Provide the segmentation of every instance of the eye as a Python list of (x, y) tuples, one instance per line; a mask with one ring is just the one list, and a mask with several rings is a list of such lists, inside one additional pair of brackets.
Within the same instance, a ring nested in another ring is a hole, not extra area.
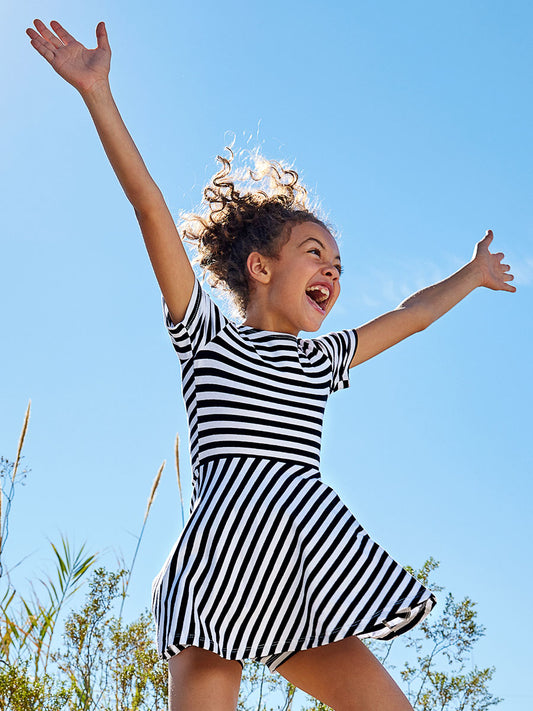
[[(321, 252), (320, 248), (310, 248), (312, 249), (306, 251), (309, 253), (316, 253), (319, 257)], [(343, 273), (343, 270), (342, 265), (338, 264), (334, 267), (338, 270), (339, 276)]]

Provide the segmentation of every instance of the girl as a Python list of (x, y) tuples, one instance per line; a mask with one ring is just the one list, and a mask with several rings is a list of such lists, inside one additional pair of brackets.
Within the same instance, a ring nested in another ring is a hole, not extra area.
[[(236, 707), (244, 659), (258, 659), (300, 688), (337, 710), (405, 711), (411, 707), (397, 685), (360, 640), (366, 637), (389, 639), (417, 625), (435, 605), (435, 597), (371, 539), (319, 472), (322, 418), (328, 394), (349, 386), (349, 370), (432, 323), (478, 286), (515, 292), (502, 253), (490, 254), (491, 230), (476, 246), (473, 259), (452, 276), (409, 297), (394, 310), (362, 326), (310, 339), (298, 338), (299, 331), (317, 331), (339, 297), (341, 266), (339, 249), (329, 228), (307, 207), (305, 191), (295, 172), (271, 161), (250, 176), (253, 188), (238, 191), (230, 159), (219, 157), (222, 167), (204, 191), (206, 211), (184, 222), (183, 237), (197, 244), (198, 258), (211, 283), (228, 291), (243, 321), (239, 326), (225, 316), (198, 283), (162, 194), (147, 171), (113, 101), (108, 79), (111, 53), (104, 22), (96, 27), (97, 48), (89, 51), (55, 21), (49, 30), (39, 19), (27, 31), (34, 48), (80, 93), (88, 108), (112, 166), (135, 211), (162, 294), (167, 327), (181, 363), (184, 399), (188, 410), (193, 481), (190, 517), (153, 586), (153, 610), (156, 618), (159, 654), (169, 660), (170, 709), (227, 711)], [(267, 176), (270, 189), (259, 189), (259, 180)]]

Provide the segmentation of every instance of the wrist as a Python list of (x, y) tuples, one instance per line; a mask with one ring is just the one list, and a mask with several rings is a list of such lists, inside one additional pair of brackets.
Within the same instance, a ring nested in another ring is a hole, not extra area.
[(472, 288), (476, 288), (482, 286), (484, 282), (484, 276), (483, 271), (477, 260), (474, 258), (469, 262), (465, 265), (464, 270), (472, 284)]
[(93, 104), (104, 99), (108, 99), (111, 95), (111, 91), (108, 77), (95, 81), (89, 88), (79, 88), (78, 90), (83, 99), (88, 105)]

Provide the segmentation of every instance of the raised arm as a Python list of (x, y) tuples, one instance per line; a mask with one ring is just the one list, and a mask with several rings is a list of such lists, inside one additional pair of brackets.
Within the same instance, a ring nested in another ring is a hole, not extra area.
[(353, 367), (369, 359), (415, 333), (423, 330), (449, 310), (477, 287), (482, 286), (495, 290), (515, 292), (517, 288), (507, 283), (514, 278), (509, 272), (510, 266), (501, 263), (504, 253), (493, 254), (488, 250), (493, 238), (492, 230), (488, 230), (484, 238), (476, 244), (472, 260), (449, 277), (414, 294), (406, 299), (395, 309), (357, 328), (358, 348), (349, 367)]
[(158, 187), (150, 175), (122, 119), (112, 96), (109, 81), (111, 51), (104, 22), (100, 22), (96, 27), (97, 47), (92, 50), (86, 48), (66, 31), (58, 22), (51, 22), (51, 32), (42, 21), (37, 19), (34, 23), (36, 29), (30, 28), (26, 30), (32, 45), (50, 64), (57, 73), (78, 90), (88, 108), (107, 156), (128, 199), (134, 208), (155, 274), (174, 322), (182, 321), (194, 284), (194, 273), (169, 210)]

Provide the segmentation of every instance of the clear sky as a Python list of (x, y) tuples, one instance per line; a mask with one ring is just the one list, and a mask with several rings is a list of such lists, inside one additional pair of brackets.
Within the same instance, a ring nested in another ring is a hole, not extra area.
[(533, 6), (524, 0), (480, 0), (352, 2), (176, 2), (23, 0), (3, 5), (1, 148), (1, 280), (0, 455), (13, 459), (27, 401), (33, 401), (24, 461), (32, 470), (14, 503), (7, 555), (12, 565), (29, 554), (18, 573), (34, 578), (46, 568), (48, 542), (63, 532), (113, 564), (115, 552), (130, 559), (153, 477), (163, 459), (168, 460), (137, 563), (128, 604), (131, 615), (149, 604), (150, 586), (180, 530), (181, 516), (173, 459), (174, 437), (179, 431), (186, 508), (190, 490), (185, 411), (180, 396), (179, 365), (163, 326), (159, 295), (134, 214), (108, 164), (83, 101), (30, 46), (25, 30), (35, 17), (58, 20), (81, 41), (93, 48), (97, 21), (106, 20), (112, 50), (111, 85), (123, 117), (175, 217), (198, 204), (204, 182), (218, 169), (214, 159), (234, 133), (237, 147), (259, 147), (267, 157), (292, 161), (338, 231), (343, 265), (342, 294), (321, 332), (357, 326), (393, 307), (412, 292), (451, 273), (471, 258), (474, 246), (489, 227), (494, 231), (493, 251), (504, 251), (515, 275), (516, 294), (478, 290), (430, 328), (351, 371), (351, 387), (332, 396), (325, 421), (322, 473), (368, 530), (400, 563), (419, 566), (430, 554), (442, 562), (437, 580), (456, 595), (474, 598), (486, 632), (472, 662), (498, 668), (492, 690), (505, 698), (504, 711), (521, 711), (532, 703), (528, 617), (532, 602), (531, 455), (533, 244), (532, 164)]

